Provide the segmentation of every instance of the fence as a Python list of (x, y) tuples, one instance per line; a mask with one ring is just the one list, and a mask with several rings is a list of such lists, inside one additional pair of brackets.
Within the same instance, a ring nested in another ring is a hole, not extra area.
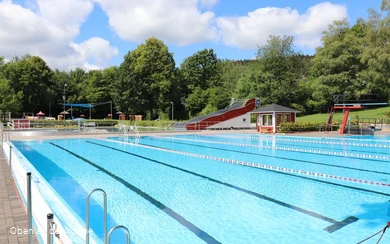
[(44, 130), (69, 131), (83, 131), (84, 128), (88, 127), (90, 128), (89, 124), (94, 123), (94, 129), (98, 130), (102, 130), (113, 131), (116, 127), (118, 121), (110, 121), (82, 120), (59, 121), (41, 120), (43, 121), (36, 120), (32, 121), (26, 120), (15, 120), (12, 122), (7, 122), (6, 127), (4, 128), (11, 130), (19, 131)]

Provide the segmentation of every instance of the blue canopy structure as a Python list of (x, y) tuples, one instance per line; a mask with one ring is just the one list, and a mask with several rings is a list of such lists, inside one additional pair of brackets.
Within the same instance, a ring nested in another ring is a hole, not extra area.
[(59, 104), (67, 107), (77, 107), (88, 108), (92, 108), (100, 104), (91, 104), (75, 103), (61, 103)]
[(72, 112), (72, 108), (74, 107), (78, 107), (85, 108), (89, 109), (89, 119), (91, 119), (91, 109), (95, 107), (96, 106), (105, 104), (110, 103), (111, 105), (111, 117), (112, 115), (112, 101), (108, 101), (110, 102), (96, 103), (97, 104), (84, 103), (58, 103), (61, 105), (67, 107), (71, 107), (71, 117), (73, 117)]

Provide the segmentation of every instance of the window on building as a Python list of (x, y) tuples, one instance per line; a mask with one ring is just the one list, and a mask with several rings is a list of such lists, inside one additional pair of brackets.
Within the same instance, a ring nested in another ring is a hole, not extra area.
[(272, 126), (272, 115), (263, 115), (263, 124), (262, 122), (263, 126)]
[(284, 122), (290, 122), (291, 120), (291, 114), (284, 114)]

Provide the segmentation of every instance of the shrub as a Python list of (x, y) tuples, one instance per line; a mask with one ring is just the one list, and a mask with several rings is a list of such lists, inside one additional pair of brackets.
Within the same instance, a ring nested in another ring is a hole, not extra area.
[[(77, 128), (78, 126), (78, 121), (76, 120), (31, 120), (30, 123), (31, 128)], [(115, 126), (119, 122), (115, 120), (84, 120), (79, 122), (81, 123), (81, 126), (84, 121), (87, 122), (94, 122), (97, 126), (101, 127), (108, 126)]]
[(136, 124), (134, 125), (141, 127), (159, 127), (164, 128), (168, 126), (171, 126), (173, 122), (168, 120), (150, 120), (132, 121), (127, 120), (125, 121), (120, 121), (121, 124), (132, 125)]
[[(317, 131), (324, 131), (326, 125), (322, 123), (304, 122), (298, 122), (294, 123), (282, 123), (279, 128), (279, 132), (298, 132)], [(339, 126), (338, 124), (333, 124), (333, 126), (332, 130), (338, 130)]]

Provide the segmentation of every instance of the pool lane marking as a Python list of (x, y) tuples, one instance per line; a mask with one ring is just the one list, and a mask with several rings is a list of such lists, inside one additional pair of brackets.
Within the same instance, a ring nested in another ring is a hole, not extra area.
[[(372, 144), (363, 143), (343, 142), (338, 142), (319, 140), (312, 140), (296, 139), (280, 138), (262, 137), (250, 136), (246, 136), (220, 135), (212, 135), (216, 137), (229, 138), (242, 138), (255, 140), (274, 141), (272, 140), (278, 141), (297, 142), (312, 143), (317, 144), (336, 145), (357, 146), (364, 147), (383, 148), (390, 148), (390, 145)], [(198, 135), (204, 137), (209, 137), (209, 135)]]
[[(247, 154), (272, 158), (282, 159), (291, 161), (302, 162), (302, 163), (320, 165), (338, 168), (348, 169), (353, 170), (365, 172), (381, 174), (386, 175), (390, 175), (390, 172), (386, 172), (378, 171), (363, 169), (344, 166), (323, 163), (304, 160), (296, 159), (271, 155), (256, 153), (250, 152), (246, 152), (235, 150), (223, 148), (222, 148), (200, 145), (193, 144), (181, 142), (175, 142), (175, 143), (184, 145), (188, 145), (196, 147), (206, 148), (224, 151), (234, 152), (236, 153)], [(156, 140), (160, 141), (169, 142), (171, 141), (166, 140), (161, 139), (163, 138), (168, 138), (166, 137), (153, 137), (149, 136), (148, 138), (144, 138), (144, 140)], [(369, 160), (367, 159), (360, 159), (363, 160)]]
[(336, 183), (303, 176), (301, 174), (307, 175), (313, 177), (327, 178), (337, 180), (344, 180), (348, 179), (355, 183), (359, 183), (372, 184), (380, 186), (390, 186), (390, 184), (385, 184), (381, 182), (375, 182), (357, 179), (351, 178), (347, 178), (343, 179), (342, 177), (330, 175), (297, 170), (267, 165), (241, 161), (237, 160), (222, 158), (200, 154), (192, 153), (170, 149), (154, 146), (137, 143), (133, 143), (120, 141), (109, 139), (104, 139), (94, 138), (97, 140), (107, 141), (121, 144), (125, 144), (168, 152), (183, 155), (207, 159), (226, 163), (235, 164), (258, 169), (272, 172), (286, 175), (290, 176), (323, 183), (366, 192), (377, 194), (379, 195), (390, 196), (390, 194), (385, 193), (352, 186), (348, 186), (341, 184)]
[[(299, 144), (299, 147), (307, 148), (308, 147), (312, 149), (314, 148), (319, 149), (327, 149), (337, 151), (342, 151), (346, 150), (342, 146), (348, 147), (352, 145), (340, 145), (336, 144), (339, 148), (328, 148), (325, 146), (334, 146), (324, 143), (322, 144), (308, 141), (308, 143), (312, 143), (317, 145), (301, 144)], [(252, 142), (257, 143), (261, 143), (262, 140), (267, 142), (271, 141), (275, 141), (279, 146), (283, 145), (284, 146), (296, 146), (296, 144), (291, 144), (294, 142), (302, 142), (298, 140), (294, 141), (268, 138), (266, 139), (257, 138), (256, 140), (253, 136), (253, 138), (246, 138), (242, 137), (240, 138), (246, 139), (250, 139)], [(368, 154), (373, 152), (364, 150), (360, 147), (371, 147), (362, 145), (357, 149), (348, 149), (349, 152), (359, 152)], [(390, 153), (386, 152), (374, 152), (379, 154), (383, 156), (390, 155)], [(372, 147), (369, 149), (387, 149), (387, 147)], [(217, 139), (219, 139), (223, 138), (224, 139), (231, 139), (234, 137), (221, 137)], [(200, 135), (201, 137), (205, 137), (210, 138), (210, 136), (206, 135)], [(220, 136), (216, 136), (214, 137), (218, 137)], [(235, 138), (239, 138), (241, 137), (237, 137)], [(372, 144), (368, 144), (366, 145), (370, 145)], [(353, 147), (357, 147), (356, 145)], [(175, 138), (177, 137), (172, 137)], [(390, 149), (390, 144), (389, 147)], [(385, 150), (388, 151), (390, 150)]]
[[(225, 162), (242, 165), (250, 167), (265, 168), (267, 168), (271, 170), (282, 171), (286, 171), (290, 173), (304, 174), (309, 176), (316, 177), (328, 178), (340, 180), (356, 182), (360, 183), (369, 184), (388, 187), (390, 184), (388, 183), (378, 182), (367, 180), (358, 179), (341, 176), (335, 176), (333, 175), (314, 172), (299, 170), (275, 166), (255, 163), (236, 160), (222, 158), (211, 156), (204, 155), (200, 154), (195, 154), (194, 152), (194, 155), (202, 155), (197, 157), (200, 157), (205, 156), (205, 157), (213, 160)], [(160, 137), (156, 137), (155, 135), (155, 138), (162, 138)], [(168, 137), (162, 137), (165, 138), (170, 138)], [(222, 149), (220, 150), (224, 150), (226, 149)]]
[[(390, 140), (376, 139), (359, 139), (355, 138), (337, 137), (321, 137), (320, 139), (324, 140), (335, 141), (352, 141), (369, 142), (381, 142), (390, 143)], [(224, 135), (221, 135), (220, 133), (218, 134), (211, 134), (209, 135), (216, 136), (226, 136)], [(282, 137), (287, 137), (291, 138), (294, 136), (284, 136)], [(263, 135), (262, 136), (266, 137), (270, 137), (272, 136), (267, 136)], [(251, 136), (255, 137), (254, 135), (249, 135), (247, 136)], [(200, 135), (203, 136), (207, 136), (205, 135)], [(258, 137), (256, 138), (260, 138), (262, 137)], [(230, 135), (226, 135), (227, 136), (229, 136)], [(231, 135), (232, 137), (234, 136), (232, 135)], [(240, 135), (243, 136), (245, 135)], [(307, 138), (309, 137), (304, 137)], [(319, 138), (318, 136), (317, 138)]]
[(54, 143), (49, 142), (54, 146), (63, 150), (87, 163), (103, 172), (109, 176), (116, 180), (155, 206), (167, 214), (189, 230), (194, 234), (207, 243), (215, 244), (222, 243), (216, 240), (216, 239), (187, 220), (182, 216), (156, 199), (144, 192), (140, 189), (114, 174), (104, 168), (81, 156), (69, 150)]
[(334, 152), (323, 150), (315, 150), (295, 148), (270, 146), (263, 146), (251, 144), (238, 143), (218, 141), (193, 139), (173, 137), (159, 136), (149, 136), (151, 137), (162, 138), (166, 138), (170, 139), (187, 141), (202, 142), (216, 144), (228, 145), (244, 147), (262, 148), (267, 149), (271, 149), (285, 151), (289, 151), (305, 153), (318, 154), (329, 156), (354, 157), (363, 159), (368, 160), (382, 161), (390, 160), (390, 156), (375, 155), (367, 154), (362, 154), (342, 152)]
[[(146, 160), (165, 166), (171, 168), (184, 172), (210, 181), (245, 193), (263, 200), (265, 200), (276, 204), (299, 212), (310, 216), (319, 219), (323, 220), (333, 224), (325, 229), (323, 229), (330, 233), (331, 233), (349, 224), (358, 220), (358, 218), (351, 216), (346, 219), (342, 221), (338, 221), (333, 219), (311, 211), (298, 207), (264, 195), (251, 191), (247, 189), (243, 188), (203, 175), (175, 166), (153, 159), (123, 150), (93, 142), (89, 141), (85, 141), (88, 143), (103, 147), (126, 154)], [(355, 220), (349, 223), (347, 220)], [(346, 222), (348, 224), (342, 224)], [(328, 228), (330, 230), (325, 230)]]

